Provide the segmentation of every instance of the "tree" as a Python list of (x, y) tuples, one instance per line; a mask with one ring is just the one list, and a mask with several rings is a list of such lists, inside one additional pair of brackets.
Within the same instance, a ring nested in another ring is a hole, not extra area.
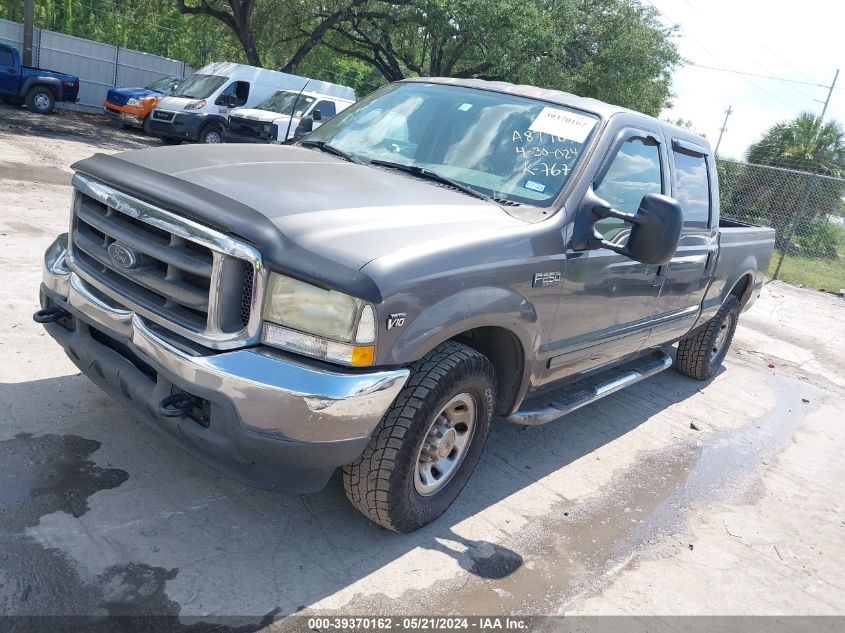
[(673, 38), (674, 29), (661, 26), (654, 9), (635, 0), (590, 0), (581, 3), (559, 0), (424, 0), (396, 7), (387, 14), (363, 11), (333, 27), (324, 44), (335, 52), (371, 63), (390, 81), (413, 75), (476, 77), (561, 89), (619, 104), (656, 115), (668, 102), (671, 70), (680, 60)]
[[(818, 233), (818, 224), (826, 223), (828, 216), (837, 212), (845, 191), (845, 136), (841, 123), (834, 121), (823, 123), (814, 114), (804, 113), (792, 120), (774, 125), (746, 152), (749, 163), (737, 177), (730, 196), (729, 212), (736, 217), (766, 223), (777, 230), (776, 246), (784, 249), (787, 237), (798, 213), (803, 208), (803, 217), (797, 233), (808, 235)], [(813, 251), (807, 243), (807, 255)]]
[(747, 155), (748, 162), (805, 171), (841, 178), (845, 176), (845, 132), (841, 123), (834, 121), (823, 122), (815, 115), (805, 112), (793, 120), (777, 124), (768, 130), (760, 140), (750, 146)]
[(248, 63), (254, 66), (261, 66), (260, 58), (253, 28), (252, 18), (257, 0), (197, 0), (197, 4), (188, 4), (186, 0), (176, 0), (179, 11), (187, 15), (206, 15), (220, 21), (232, 31), (242, 46)]

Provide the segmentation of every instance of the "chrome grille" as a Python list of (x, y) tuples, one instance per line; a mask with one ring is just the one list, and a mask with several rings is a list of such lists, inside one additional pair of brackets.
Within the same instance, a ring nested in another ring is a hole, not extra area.
[(256, 308), (263, 279), (259, 256), (254, 249), (225, 235), (78, 175), (73, 179), (76, 188), (70, 242), (70, 264), (78, 275), (111, 298), (142, 315), (190, 339), (222, 350), (257, 337), (260, 317)]

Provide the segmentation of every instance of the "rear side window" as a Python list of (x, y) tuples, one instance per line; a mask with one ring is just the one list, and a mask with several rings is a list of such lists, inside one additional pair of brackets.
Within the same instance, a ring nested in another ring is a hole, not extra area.
[(10, 49), (4, 48), (0, 48), (0, 66), (9, 67), (14, 67), (14, 57)]
[(336, 110), (335, 103), (331, 101), (324, 100), (317, 103), (314, 109), (320, 111), (322, 120), (327, 120), (334, 117), (337, 113)]
[(688, 153), (676, 149), (673, 151), (675, 167), (673, 178), (673, 194), (683, 208), (685, 226), (689, 226), (705, 228), (709, 226), (710, 210), (710, 189), (706, 156)]

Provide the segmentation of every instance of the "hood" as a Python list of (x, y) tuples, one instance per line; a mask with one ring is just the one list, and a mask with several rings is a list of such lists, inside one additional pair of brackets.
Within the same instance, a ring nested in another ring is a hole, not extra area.
[(354, 164), (316, 150), (292, 146), (233, 144), (222, 144), (143, 149), (119, 154), (120, 159), (188, 182), (246, 205), (266, 218), (288, 239), (305, 249), (357, 270), (376, 258), (429, 244), (435, 249), (438, 242), (453, 244), (456, 239), (484, 240), (484, 232), (498, 232), (525, 226), (525, 222), (511, 216), (499, 206), (423, 180), (385, 169)]
[(245, 119), (269, 123), (278, 123), (282, 120), (285, 124), (290, 119), (289, 115), (271, 111), (248, 108), (238, 108), (230, 111), (230, 116), (239, 117)]
[(126, 104), (130, 98), (138, 99), (152, 97), (160, 97), (162, 93), (141, 87), (124, 87), (122, 88), (111, 88), (108, 90), (106, 100), (110, 103), (121, 106)]
[[(157, 103), (157, 108), (163, 110), (180, 111), (184, 109), (185, 105), (192, 102), (199, 101), (200, 99), (181, 97), (169, 96), (165, 96)], [(213, 103), (212, 101), (207, 103)]]

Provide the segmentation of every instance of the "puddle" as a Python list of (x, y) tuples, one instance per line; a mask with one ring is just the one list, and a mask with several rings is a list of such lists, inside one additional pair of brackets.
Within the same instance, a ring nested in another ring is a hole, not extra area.
[[(822, 400), (821, 389), (785, 376), (773, 375), (768, 378), (773, 390), (779, 397), (777, 403), (762, 417), (734, 430), (705, 435), (670, 451), (658, 451), (643, 455), (638, 464), (614, 479), (607, 496), (591, 504), (575, 507), (561, 506), (553, 510), (540, 528), (532, 530), (522, 543), (551, 542), (549, 547), (530, 556), (523, 554), (530, 563), (496, 586), (514, 595), (504, 600), (498, 592), (489, 612), (549, 612), (549, 600), (557, 609), (578, 595), (597, 587), (617, 568), (625, 565), (639, 548), (666, 541), (684, 530), (686, 512), (692, 505), (712, 503), (749, 494), (763, 465), (786, 447), (803, 419)], [(537, 600), (544, 601), (545, 605), (525, 606)], [(689, 547), (688, 543), (678, 540), (677, 547)]]
[[(180, 605), (166, 596), (166, 583), (178, 576), (178, 568), (153, 567), (139, 562), (128, 562), (110, 566), (92, 579), (82, 579), (73, 560), (59, 549), (45, 547), (27, 534), (27, 529), (38, 526), (42, 517), (57, 512), (64, 512), (77, 519), (87, 514), (89, 498), (96, 493), (118, 487), (128, 479), (128, 474), (120, 469), (98, 467), (90, 457), (101, 447), (99, 442), (74, 435), (33, 435), (24, 433), (0, 444), (0, 615), (17, 617), (3, 621), (21, 632), (83, 630), (93, 633), (112, 631), (171, 631), (175, 633), (190, 633), (213, 630), (218, 632), (249, 633), (259, 630), (271, 622), (275, 611), (261, 618), (228, 618), (213, 624), (199, 618), (179, 619)], [(86, 526), (79, 522), (74, 529), (85, 534)], [(103, 616), (119, 616), (119, 621), (106, 621)], [(96, 542), (92, 542), (92, 555), (99, 555)]]
[(99, 442), (72, 435), (45, 435), (34, 437), (30, 434), (23, 433), (0, 443), (0, 462), (2, 469), (0, 481), (0, 532), (6, 534), (22, 532), (25, 528), (37, 525), (42, 516), (61, 510), (77, 518), (88, 511), (87, 499), (96, 492), (117, 487), (127, 480), (128, 474), (120, 469), (97, 467), (90, 457), (100, 446)]

